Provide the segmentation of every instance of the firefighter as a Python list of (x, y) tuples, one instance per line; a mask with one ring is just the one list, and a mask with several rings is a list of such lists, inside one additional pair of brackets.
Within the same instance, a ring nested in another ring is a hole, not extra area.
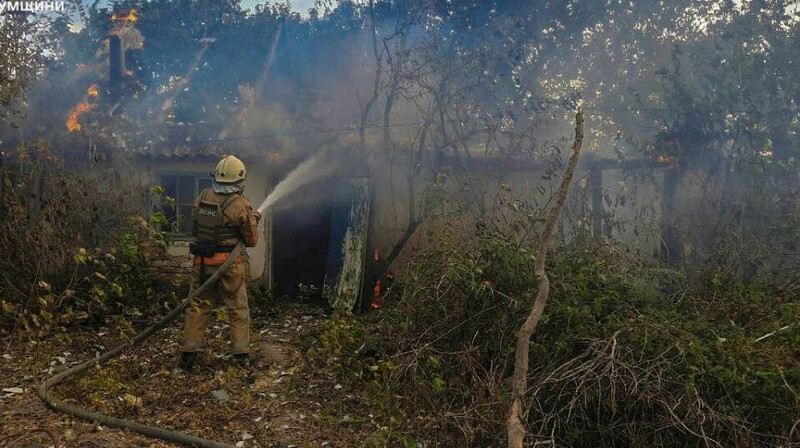
[(246, 170), (244, 163), (234, 156), (225, 156), (216, 166), (212, 187), (204, 189), (194, 202), (192, 213), (194, 242), (190, 244), (190, 251), (194, 256), (194, 264), (190, 286), (195, 289), (208, 279), (229, 256), (236, 256), (234, 263), (221, 276), (217, 284), (197, 298), (198, 302), (188, 305), (185, 318), (179, 368), (192, 372), (197, 354), (202, 350), (205, 330), (213, 302), (220, 297), (228, 310), (230, 321), (231, 354), (239, 364), (248, 364), (253, 361), (249, 353), (249, 329), (250, 319), (245, 281), (245, 266), (240, 253), (229, 255), (239, 240), (247, 247), (255, 247), (258, 237), (257, 224), (261, 217), (260, 211), (253, 211), (250, 201), (243, 195)]

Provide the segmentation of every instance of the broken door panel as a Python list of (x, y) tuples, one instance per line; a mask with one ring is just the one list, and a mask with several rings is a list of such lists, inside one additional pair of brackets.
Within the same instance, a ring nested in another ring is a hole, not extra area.
[(351, 313), (358, 302), (363, 282), (366, 257), (367, 242), (369, 191), (367, 179), (351, 178), (344, 181), (344, 197), (350, 199), (337, 202), (333, 207), (331, 219), (330, 235), (323, 294), (333, 308), (342, 312)]

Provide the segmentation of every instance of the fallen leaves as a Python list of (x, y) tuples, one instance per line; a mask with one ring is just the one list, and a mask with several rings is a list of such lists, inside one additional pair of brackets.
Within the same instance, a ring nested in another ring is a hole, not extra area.
[[(57, 393), (78, 405), (143, 423), (179, 429), (204, 438), (227, 440), (244, 448), (288, 447), (303, 440), (314, 446), (358, 446), (360, 425), (351, 425), (343, 431), (341, 426), (327, 424), (319, 415), (334, 384), (313, 376), (306, 370), (302, 353), (290, 345), (317, 321), (288, 313), (273, 319), (253, 323), (253, 349), (264, 363), (250, 371), (232, 367), (227, 356), (213, 356), (227, 353), (227, 335), (223, 328), (219, 337), (209, 338), (210, 352), (204, 358), (200, 372), (194, 375), (175, 374), (172, 370), (177, 359), (180, 325), (164, 330), (162, 336), (151, 338), (146, 345), (134, 350), (75, 381), (62, 384)], [(70, 338), (57, 343), (47, 338), (35, 341), (40, 348), (34, 362), (18, 353), (32, 353), (22, 340), (10, 345), (5, 354), (0, 354), (0, 379), (8, 386), (0, 396), (16, 410), (21, 404), (37, 411), (36, 416), (0, 415), (0, 426), (21, 434), (31, 428), (43, 425), (53, 428), (66, 440), (64, 429), (74, 428), (73, 438), (97, 438), (98, 446), (148, 446), (166, 448), (172, 445), (111, 428), (99, 433), (96, 427), (78, 422), (66, 415), (46, 411), (32, 391), (42, 376), (82, 360), (117, 343), (118, 335), (104, 328), (77, 328), (70, 329)], [(228, 397), (224, 402), (213, 396), (212, 391), (223, 391)]]
[(142, 407), (142, 398), (128, 393), (127, 393), (122, 397), (121, 397), (124, 402), (130, 406), (138, 409)]

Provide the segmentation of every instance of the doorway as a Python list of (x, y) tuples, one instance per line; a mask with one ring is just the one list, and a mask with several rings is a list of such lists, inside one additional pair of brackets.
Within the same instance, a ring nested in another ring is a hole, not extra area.
[(273, 211), (272, 222), (272, 241), (273, 245), (272, 256), (273, 296), (279, 299), (286, 299), (294, 301), (300, 299), (322, 300), (321, 292), (324, 283), (331, 221), (331, 205), (327, 203), (301, 203), (288, 207), (279, 208)]
[(354, 178), (335, 178), (307, 186), (298, 191), (271, 212), (271, 251), (269, 255), (271, 270), (271, 289), (273, 297), (279, 300), (309, 300), (324, 305), (351, 311), (357, 309), (364, 277), (368, 211), (368, 183), (366, 179)]

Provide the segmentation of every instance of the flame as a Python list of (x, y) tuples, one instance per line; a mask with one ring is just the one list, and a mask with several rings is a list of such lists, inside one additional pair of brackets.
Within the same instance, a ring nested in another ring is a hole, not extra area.
[(759, 155), (763, 156), (761, 157), (769, 158), (773, 157), (774, 154), (772, 149), (770, 148), (766, 149), (761, 151), (759, 151)]
[(373, 299), (370, 305), (371, 309), (375, 309), (380, 308), (381, 304), (380, 305), (381, 293), (381, 282), (379, 278), (375, 284), (373, 288)]
[(112, 14), (111, 20), (117, 22), (134, 23), (138, 21), (138, 11), (134, 8), (132, 8), (127, 15), (121, 16), (117, 15), (116, 13)]
[(81, 102), (75, 105), (68, 113), (68, 117), (66, 123), (67, 128), (69, 132), (73, 132), (82, 130), (82, 125), (78, 122), (78, 118), (87, 112), (96, 108), (97, 104), (87, 102), (89, 99), (98, 97), (100, 92), (99, 85), (92, 83), (87, 89), (86, 94)]
[(374, 259), (375, 261), (379, 261), (380, 259), (379, 249), (375, 249), (374, 254)]
[(68, 117), (66, 124), (67, 127), (70, 132), (80, 131), (82, 129), (82, 125), (78, 123), (78, 118), (83, 114), (97, 107), (96, 104), (89, 103), (83, 100), (82, 102), (73, 107), (69, 112)]
[(673, 164), (678, 160), (675, 156), (667, 154), (660, 154), (656, 156), (656, 160), (658, 163), (665, 164)]
[(131, 70), (125, 70), (125, 72), (124, 72), (126, 76), (133, 76), (134, 72)]

